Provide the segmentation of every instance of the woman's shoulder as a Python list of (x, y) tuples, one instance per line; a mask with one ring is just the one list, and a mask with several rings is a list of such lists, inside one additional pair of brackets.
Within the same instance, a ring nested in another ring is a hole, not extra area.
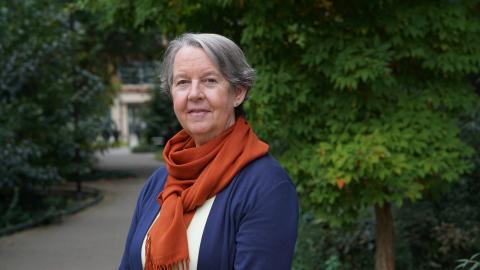
[(278, 185), (291, 185), (293, 188), (293, 184), (289, 176), (285, 170), (275, 158), (270, 154), (266, 154), (250, 163), (239, 172), (237, 176), (241, 185), (245, 185), (252, 186), (259, 189), (264, 190), (272, 188)]
[(259, 213), (272, 204), (283, 205), (287, 203), (294, 213), (298, 207), (298, 200), (295, 187), (286, 171), (282, 167), (278, 161), (271, 154), (267, 154), (250, 163), (239, 172), (234, 179), (229, 187), (224, 191), (225, 195), (221, 197), (225, 197), (229, 200), (226, 204), (230, 205), (229, 209), (239, 218), (246, 213)]
[(287, 173), (276, 159), (269, 153), (268, 153), (263, 156), (254, 160), (250, 163), (241, 171), (248, 174), (263, 175), (280, 175), (288, 177)]

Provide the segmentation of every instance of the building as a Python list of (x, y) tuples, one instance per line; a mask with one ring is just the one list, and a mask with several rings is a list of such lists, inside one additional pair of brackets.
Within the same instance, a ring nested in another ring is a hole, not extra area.
[(111, 109), (111, 118), (119, 134), (119, 139), (128, 143), (132, 147), (137, 145), (139, 141), (138, 133), (146, 126), (139, 115), (141, 109), (151, 98), (150, 91), (153, 87), (156, 75), (158, 72), (158, 63), (153, 62), (147, 63), (136, 63), (120, 66), (117, 73), (117, 77), (121, 85), (118, 93), (113, 102)]

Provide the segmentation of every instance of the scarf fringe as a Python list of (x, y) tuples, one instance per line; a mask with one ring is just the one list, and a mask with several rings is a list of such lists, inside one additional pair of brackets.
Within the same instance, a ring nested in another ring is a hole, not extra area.
[(145, 266), (145, 270), (188, 270), (189, 268), (189, 259), (183, 260), (182, 259), (175, 262), (167, 264), (168, 265), (161, 265), (154, 262), (150, 262), (147, 267), (147, 263)]
[(157, 261), (154, 261), (151, 255), (151, 238), (148, 234), (145, 247), (146, 251), (145, 270), (188, 270), (190, 262), (189, 258), (183, 259), (177, 259), (176, 261), (170, 262), (166, 264), (162, 264)]

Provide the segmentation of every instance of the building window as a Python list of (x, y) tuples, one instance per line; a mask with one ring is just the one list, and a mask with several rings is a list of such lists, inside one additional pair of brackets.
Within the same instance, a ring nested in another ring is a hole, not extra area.
[(153, 84), (158, 76), (159, 72), (160, 64), (159, 62), (145, 62), (141, 63), (132, 63), (120, 66), (118, 70), (118, 75), (120, 79), (123, 84)]

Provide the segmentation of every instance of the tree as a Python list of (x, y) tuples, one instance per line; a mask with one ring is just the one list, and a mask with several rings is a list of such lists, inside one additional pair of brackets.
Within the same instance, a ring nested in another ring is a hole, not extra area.
[[(376, 269), (394, 269), (394, 221), (391, 210), (392, 204), (399, 206), (406, 200), (416, 201), (425, 193), (433, 192), (455, 181), (472, 167), (473, 149), (461, 140), (459, 125), (463, 117), (479, 105), (479, 98), (467, 78), (468, 74), (478, 74), (480, 70), (480, 7), (478, 1), (426, 1), (418, 2), (385, 0), (371, 1), (209, 1), (200, 4), (182, 1), (156, 3), (146, 0), (129, 10), (119, 7), (109, 10), (111, 17), (121, 18), (130, 17), (136, 28), (160, 27), (168, 38), (184, 31), (217, 32), (228, 36), (241, 43), (249, 59), (258, 72), (258, 79), (248, 109), (250, 118), (260, 136), (269, 142), (296, 182), (304, 208), (314, 211), (319, 220), (338, 226), (353, 221), (357, 214), (373, 208), (376, 221)], [(117, 0), (109, 0), (110, 5), (118, 4)]]
[(71, 9), (64, 3), (45, 1), (12, 1), (0, 3), (0, 28), (2, 39), (0, 47), (0, 146), (0, 191), (2, 195), (1, 207), (14, 207), (19, 193), (57, 183), (63, 179), (70, 179), (89, 172), (94, 162), (94, 143), (99, 131), (98, 127), (108, 108), (108, 96), (101, 78), (95, 75), (86, 68), (90, 56), (89, 51), (81, 46), (81, 41), (85, 34), (80, 23), (73, 19)]
[(143, 117), (146, 122), (146, 130), (145, 134), (147, 140), (156, 137), (162, 137), (164, 143), (180, 130), (180, 126), (174, 114), (173, 109), (173, 105), (171, 99), (167, 94), (162, 92), (159, 88), (158, 83), (151, 91), (152, 98), (148, 105), (143, 113)]
[[(250, 54), (260, 66), (259, 82), (253, 99), (256, 118), (262, 127), (262, 136), (287, 145), (282, 158), (297, 182), (304, 204), (315, 211), (318, 217), (337, 225), (355, 217), (358, 212), (373, 206), (376, 219), (376, 269), (394, 269), (394, 233), (391, 203), (401, 205), (404, 200), (417, 200), (425, 192), (433, 191), (440, 186), (456, 180), (472, 166), (468, 158), (473, 150), (459, 139), (459, 118), (480, 103), (466, 78), (466, 74), (479, 72), (479, 30), (478, 5), (465, 2), (425, 2), (412, 4), (393, 1), (352, 3), (338, 2), (310, 7), (293, 5), (280, 10), (274, 6), (256, 9), (261, 11), (246, 26), (243, 37), (244, 44), (256, 44)], [(281, 24), (271, 24), (272, 17)], [(292, 121), (291, 115), (298, 116)]]

